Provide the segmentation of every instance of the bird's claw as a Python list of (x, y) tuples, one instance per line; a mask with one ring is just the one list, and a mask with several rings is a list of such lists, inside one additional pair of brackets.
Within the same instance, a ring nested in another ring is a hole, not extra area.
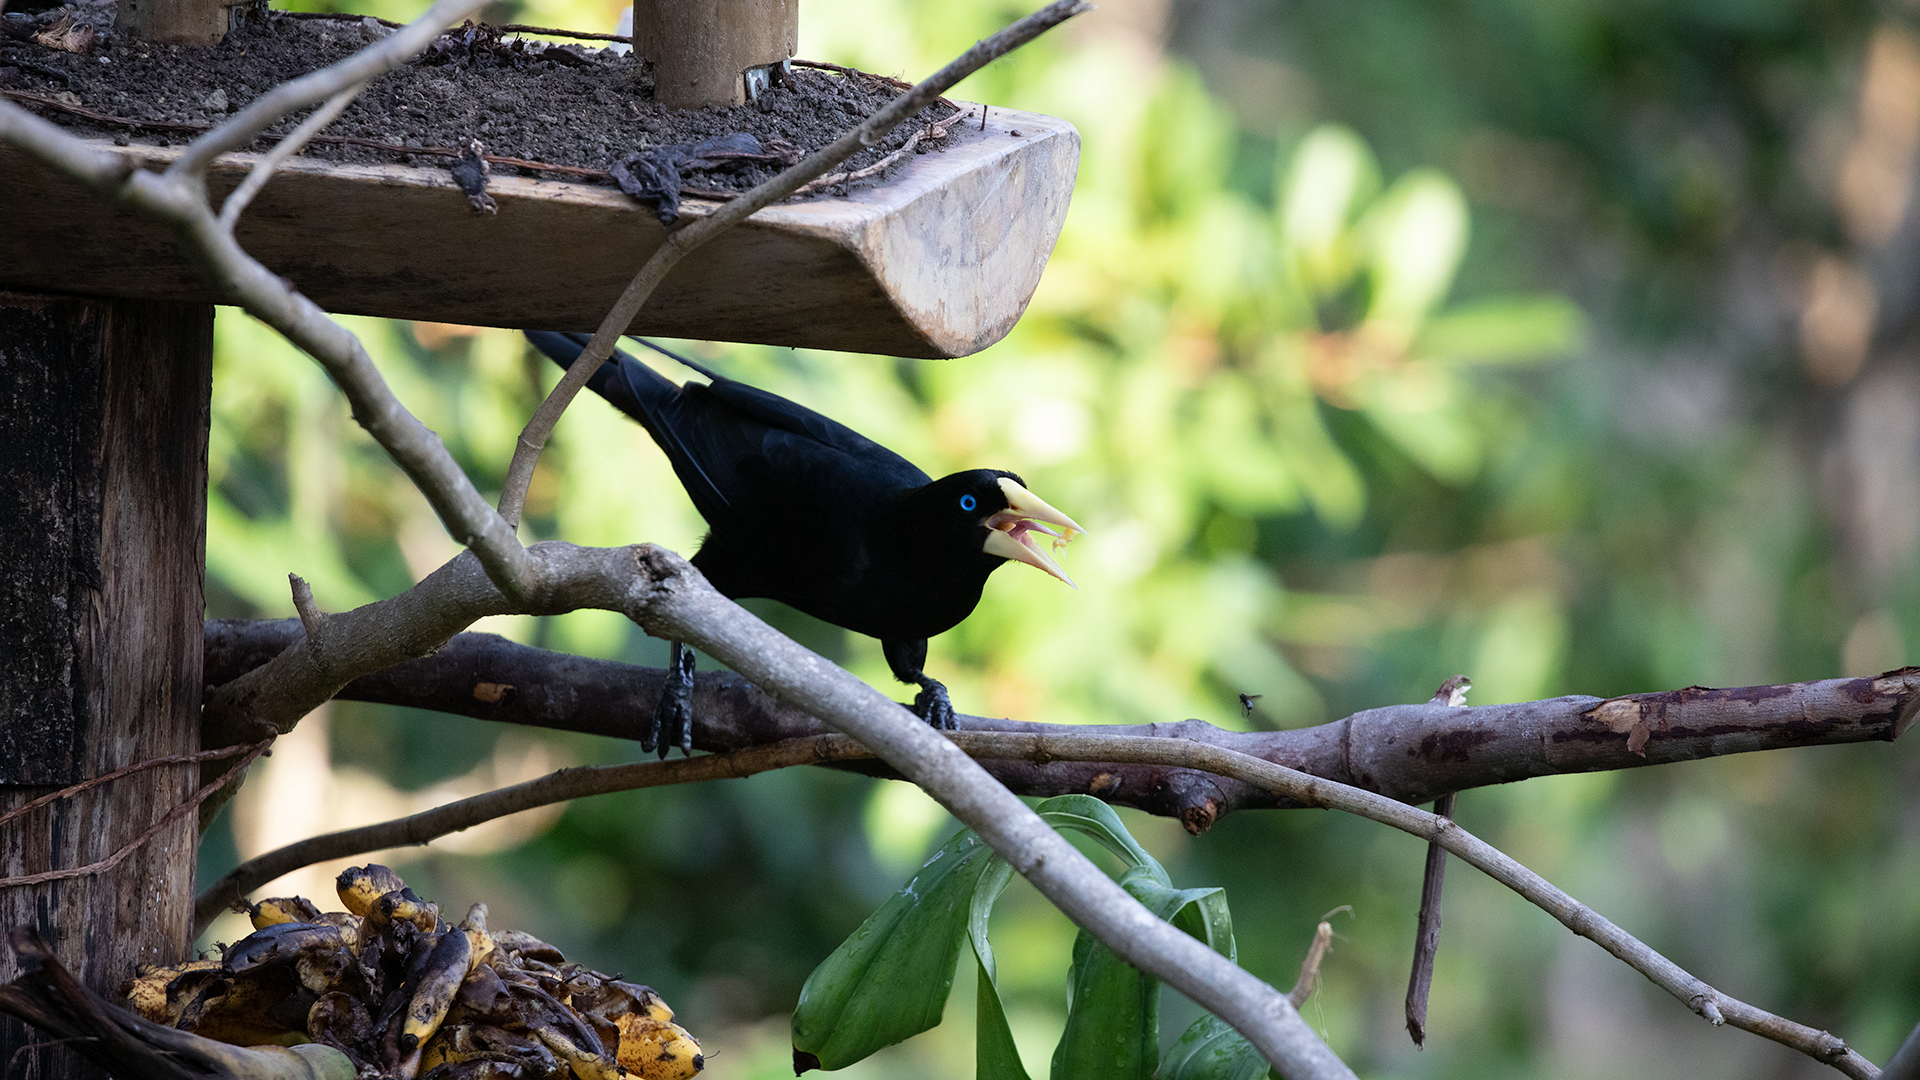
[(936, 730), (950, 731), (958, 729), (954, 710), (944, 684), (930, 678), (923, 678), (920, 682), (922, 689), (916, 694), (912, 711)]
[(658, 758), (665, 759), (676, 744), (686, 756), (691, 754), (693, 710), (692, 706), (695, 666), (695, 653), (681, 642), (673, 642), (666, 681), (648, 727), (642, 733), (641, 744), (643, 752), (653, 752), (658, 745)]

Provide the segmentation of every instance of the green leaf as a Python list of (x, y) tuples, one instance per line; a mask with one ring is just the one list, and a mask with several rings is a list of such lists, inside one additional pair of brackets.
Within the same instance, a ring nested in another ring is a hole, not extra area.
[(1158, 1015), (1159, 980), (1134, 968), (1102, 942), (1083, 930), (1076, 937), (1070, 979), (1070, 998), (1066, 1027), (1052, 1059), (1052, 1080), (1150, 1080), (1158, 1063)]
[(1195, 1021), (1169, 1050), (1158, 1074), (1160, 1080), (1254, 1080), (1269, 1073), (1269, 1065), (1248, 1041), (1223, 1020), (1208, 1013)]
[(995, 858), (984, 873), (974, 892), (970, 909), (968, 929), (978, 965), (976, 1037), (976, 1080), (1029, 1080), (1013, 1040), (1003, 1005), (997, 990), (997, 971), (987, 932), (988, 918), (993, 904), (1010, 880), (1013, 868), (1003, 860)]
[(792, 1032), (797, 1068), (810, 1054), (812, 1067), (835, 1070), (860, 1061), (877, 1050), (937, 1025), (950, 990), (962, 934), (968, 927), (977, 885), (997, 861), (991, 849), (971, 832), (961, 832), (941, 848), (902, 889), (893, 896), (808, 977), (793, 1017)]
[(1175, 926), (1207, 944), (1229, 960), (1237, 963), (1237, 950), (1224, 887), (1177, 890), (1175, 895), (1178, 905), (1169, 921)]
[(1087, 795), (1069, 794), (1046, 800), (1035, 807), (1036, 812), (1054, 829), (1078, 831), (1093, 838), (1123, 860), (1129, 868), (1146, 868), (1155, 879), (1163, 883), (1171, 882), (1161, 865), (1135, 841), (1111, 807), (1099, 800)]

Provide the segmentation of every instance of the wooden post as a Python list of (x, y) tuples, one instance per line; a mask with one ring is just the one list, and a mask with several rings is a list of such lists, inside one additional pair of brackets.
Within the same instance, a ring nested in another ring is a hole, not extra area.
[[(199, 749), (206, 482), (212, 307), (198, 304), (72, 298), (0, 292), (0, 522), (4, 522), (9, 555), (0, 582), (0, 810), (143, 759)], [(32, 924), (88, 986), (112, 995), (138, 962), (175, 963), (189, 950), (198, 820), (189, 812), (107, 873), (0, 890), (0, 928)], [(82, 792), (0, 826), (0, 875), (27, 875), (82, 866), (110, 857), (191, 795), (200, 775), (197, 764), (159, 766)], [(14, 1054), (44, 1038), (10, 1019), (0, 1023), (0, 1058), (10, 1078), (98, 1077), (99, 1071), (58, 1047)], [(11, 952), (0, 948), (0, 981), (18, 974)]]
[(670, 108), (685, 109), (743, 103), (747, 97), (743, 76), (744, 71), (791, 59), (797, 47), (797, 0), (633, 0), (633, 42), (636, 54), (654, 63), (655, 99)]
[(207, 46), (219, 43), (233, 25), (255, 13), (265, 16), (266, 0), (118, 0), (116, 26), (137, 38), (166, 44)]

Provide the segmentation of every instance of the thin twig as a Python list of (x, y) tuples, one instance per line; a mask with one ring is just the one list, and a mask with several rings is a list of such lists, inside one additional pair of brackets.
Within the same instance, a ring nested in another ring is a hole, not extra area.
[(226, 784), (230, 778), (242, 771), (270, 747), (272, 740), (268, 739), (247, 748), (243, 758), (211, 782), (204, 785), (188, 800), (172, 808), (158, 821), (106, 859), (79, 867), (0, 879), (0, 889), (28, 886), (51, 881), (73, 879), (110, 871), (168, 827), (189, 813)]
[(244, 745), (235, 745), (217, 749), (151, 758), (122, 767), (37, 798), (0, 814), (1, 826), (32, 811), (118, 779), (155, 767), (171, 764), (191, 764), (224, 759), (248, 752), (251, 748)]
[[(1436, 843), (1430, 841), (1426, 855), (1414, 950), (1405, 1007), (1407, 1029), (1416, 1047), (1424, 1048), (1425, 1022), (1442, 919), (1441, 904), (1446, 866), (1446, 851)], [(1464, 707), (1472, 683), (1467, 675), (1457, 675), (1444, 680), (1428, 703), (1456, 708)], [(1433, 813), (1441, 817), (1452, 818), (1457, 792), (1447, 792), (1436, 800)]]
[(365, 81), (350, 86), (331, 97), (262, 157), (242, 183), (229, 195), (223, 204), (219, 217), (220, 227), (231, 232), (242, 212), (279, 166), (302, 149), (311, 138), (336, 118), (368, 86)]
[(807, 183), (793, 193), (797, 197), (827, 190), (834, 186), (866, 179), (884, 172), (913, 151), (924, 138), (944, 139), (953, 124), (968, 114), (957, 112), (945, 120), (937, 121), (910, 135), (903, 145), (879, 161), (862, 169), (825, 176)]
[(305, 579), (294, 573), (289, 573), (291, 598), (304, 630), (309, 636), (318, 633), (325, 616), (315, 602), (310, 585)]
[(1767, 1012), (1716, 990), (1498, 849), (1466, 832), (1452, 821), (1376, 794), (1217, 747), (1177, 740), (1075, 736), (1039, 737), (997, 734), (968, 734), (954, 739), (971, 754), (1024, 757), (1036, 760), (1093, 760), (1173, 765), (1231, 776), (1278, 790), (1306, 805), (1350, 812), (1432, 841), (1551, 914), (1576, 934), (1594, 941), (1715, 1025), (1725, 1023), (1786, 1045), (1859, 1080), (1871, 1080), (1879, 1071), (1838, 1037)]
[(897, 125), (920, 112), (966, 76), (1092, 6), (1083, 0), (1058, 0), (979, 43), (940, 70), (884, 106), (835, 141), (716, 210), (672, 232), (643, 265), (605, 317), (587, 347), (553, 389), (521, 433), (502, 488), (499, 513), (509, 523), (517, 526), (535, 465), (561, 415), (586, 382), (609, 356), (659, 282), (684, 256), (766, 206), (786, 198), (859, 150), (872, 146)]
[(195, 935), (201, 934), (212, 920), (234, 902), (287, 873), (318, 863), (398, 847), (423, 845), (435, 839), (515, 813), (589, 796), (651, 787), (742, 777), (776, 769), (873, 757), (871, 752), (843, 734), (791, 740), (722, 754), (630, 764), (570, 768), (396, 819), (316, 836), (275, 849), (241, 863), (199, 894), (195, 902)]
[[(1441, 925), (1441, 904), (1447, 853), (1437, 842), (1430, 841), (1426, 856), (1414, 951), (1405, 1006), (1405, 1015), (1408, 1032), (1417, 1047), (1424, 1047), (1426, 1016)], [(1448, 793), (1435, 802), (1433, 813), (1437, 816), (1452, 819), (1456, 793)]]
[(1307, 955), (1302, 963), (1299, 976), (1288, 997), (1296, 1009), (1303, 1005), (1319, 983), (1320, 969), (1323, 960), (1329, 949), (1332, 936), (1332, 925), (1324, 918), (1318, 924)]
[(519, 33), (587, 40), (605, 41), (632, 44), (632, 35), (623, 35), (540, 27), (521, 24), (505, 24), (492, 28), (504, 33)]

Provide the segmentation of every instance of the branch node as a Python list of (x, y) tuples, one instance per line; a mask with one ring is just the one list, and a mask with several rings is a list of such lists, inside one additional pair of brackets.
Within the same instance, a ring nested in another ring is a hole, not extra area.
[(289, 573), (292, 601), (309, 639), (317, 638), (327, 616), (316, 605), (309, 583), (297, 574)]

